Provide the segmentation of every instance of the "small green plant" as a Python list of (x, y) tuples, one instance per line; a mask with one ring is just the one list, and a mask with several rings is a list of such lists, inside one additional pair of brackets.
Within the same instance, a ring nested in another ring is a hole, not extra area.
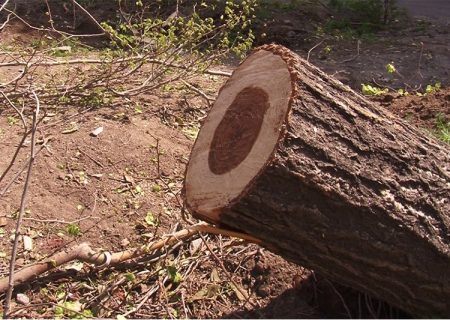
[(9, 126), (13, 126), (20, 120), (15, 117), (13, 116), (8, 116), (7, 118), (7, 122)]
[(332, 51), (332, 47), (328, 45), (326, 46), (322, 49), (322, 50), (325, 55), (327, 55), (331, 53)]
[(425, 93), (427, 94), (434, 93), (440, 90), (441, 86), (441, 83), (439, 82), (437, 82), (433, 85), (429, 84), (426, 86)]
[(151, 190), (156, 193), (161, 191), (161, 186), (157, 184), (156, 184), (152, 186)]
[(55, 317), (56, 318), (64, 318), (77, 319), (92, 318), (93, 314), (91, 310), (85, 309), (83, 311), (83, 307), (82, 304), (78, 301), (65, 301), (55, 306), (55, 311), (54, 309)]
[(330, 0), (328, 5), (333, 9), (335, 14), (333, 16), (325, 25), (325, 30), (336, 35), (346, 38), (352, 38), (359, 37), (366, 38), (382, 28), (385, 22), (386, 14), (385, 7), (382, 0)]
[(437, 131), (436, 129), (436, 134), (438, 138), (446, 143), (450, 144), (450, 122), (446, 117), (444, 114), (440, 113), (436, 115), (436, 125)]
[(135, 189), (134, 187), (134, 192), (138, 195), (143, 195), (144, 193), (144, 192), (141, 186), (140, 185), (136, 185)]
[(80, 103), (82, 106), (98, 108), (104, 106), (111, 104), (112, 100), (111, 93), (109, 92), (104, 88), (96, 88), (92, 90), (91, 90), (89, 94), (89, 95), (82, 97)]
[(147, 225), (152, 226), (158, 226), (159, 222), (157, 217), (155, 217), (153, 213), (150, 211), (148, 212), (147, 213), (145, 219), (144, 219)]
[(407, 90), (403, 89), (398, 89), (397, 93), (401, 96), (408, 96), (409, 94), (409, 92)]
[(392, 63), (388, 63), (386, 66), (386, 69), (387, 73), (391, 74), (396, 72), (396, 69), (393, 62), (390, 62)]
[(167, 266), (166, 269), (168, 276), (170, 280), (173, 284), (179, 284), (182, 280), (182, 276), (178, 271), (176, 267), (172, 265), (173, 266)]
[(389, 91), (388, 90), (387, 88), (383, 89), (378, 87), (367, 84), (362, 84), (362, 92), (364, 95), (371, 96), (376, 96), (385, 94)]
[(69, 224), (65, 227), (65, 231), (71, 236), (77, 236), (81, 235), (81, 230), (79, 225), (77, 224)]

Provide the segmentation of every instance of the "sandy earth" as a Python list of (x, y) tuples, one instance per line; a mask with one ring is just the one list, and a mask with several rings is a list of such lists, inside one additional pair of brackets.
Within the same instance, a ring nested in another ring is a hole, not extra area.
[[(95, 247), (117, 251), (177, 230), (188, 225), (183, 219), (180, 193), (185, 169), (193, 142), (191, 134), (183, 124), (200, 122), (210, 107), (195, 93), (169, 93), (145, 94), (138, 98), (143, 107), (142, 113), (129, 106), (107, 107), (86, 112), (75, 107), (48, 119), (39, 137), (51, 139), (37, 160), (31, 183), (24, 233), (33, 238), (34, 249), (29, 252), (20, 249), (19, 266), (34, 262), (57, 250), (87, 240)], [(343, 295), (354, 317), (372, 317), (367, 311), (356, 304), (361, 294), (334, 284), (304, 268), (290, 264), (272, 253), (253, 245), (234, 244), (226, 237), (208, 236), (206, 242), (223, 263), (224, 270), (202, 242), (186, 243), (171, 251), (163, 261), (124, 267), (120, 270), (98, 272), (86, 265), (77, 277), (61, 268), (56, 276), (47, 280), (34, 282), (19, 289), (32, 299), (28, 308), (16, 304), (19, 317), (53, 317), (57, 294), (63, 289), (70, 294), (67, 299), (77, 300), (90, 299), (89, 309), (98, 310), (97, 316), (113, 317), (126, 311), (127, 303), (135, 303), (153, 289), (158, 289), (133, 317), (274, 318), (350, 317), (341, 300)], [(445, 86), (450, 84), (450, 35), (442, 20), (449, 3), (443, 0), (425, 1), (399, 0), (400, 5), (406, 3), (412, 9), (439, 19), (427, 24), (413, 22), (405, 28), (378, 32), (373, 39), (362, 39), (357, 53), (357, 41), (352, 39), (315, 38), (299, 26), (308, 21), (301, 12), (280, 12), (273, 24), (268, 23), (266, 40), (285, 44), (306, 58), (310, 51), (310, 61), (358, 91), (362, 83), (376, 83), (396, 89), (406, 87), (422, 90), (428, 84), (439, 81)], [(422, 126), (426, 135), (433, 129), (437, 112), (450, 117), (450, 93), (447, 88), (434, 95), (400, 97), (393, 92), (373, 100), (414, 124)], [(23, 175), (0, 200), (0, 251), (9, 254), (13, 227), (24, 180)], [(0, 173), (5, 169), (21, 136), (20, 126), (8, 123), (9, 110), (0, 107)], [(214, 95), (226, 79), (206, 77), (196, 78), (196, 83), (210, 95)], [(183, 282), (179, 285), (165, 281), (168, 274), (160, 271), (175, 265), (183, 275)], [(27, 41), (28, 33), (11, 30), (0, 35), (4, 39)], [(250, 301), (244, 301), (230, 285), (229, 276), (249, 293)], [(67, 221), (79, 226), (81, 234), (73, 237), (67, 230)], [(385, 64), (393, 61), (400, 74), (388, 75), (385, 71)], [(135, 273), (138, 281), (132, 283), (122, 282), (125, 271)], [(17, 172), (29, 152), (29, 147), (25, 147), (13, 172)], [(68, 134), (61, 134), (72, 122), (78, 124), (78, 130)], [(158, 220), (157, 225), (150, 225), (144, 221), (150, 212)], [(91, 137), (89, 133), (101, 125), (105, 131), (98, 137)], [(0, 258), (0, 276), (5, 275), (8, 261)], [(94, 299), (107, 291), (107, 298), (99, 302)], [(403, 316), (396, 312), (381, 315), (388, 317)], [(0, 184), (1, 191), (12, 175)], [(323, 49), (328, 46), (332, 49), (328, 54)], [(47, 293), (42, 293), (41, 287), (46, 287)], [(315, 50), (310, 50), (322, 40)], [(222, 66), (230, 70), (234, 66)], [(49, 301), (54, 304), (40, 305)]]

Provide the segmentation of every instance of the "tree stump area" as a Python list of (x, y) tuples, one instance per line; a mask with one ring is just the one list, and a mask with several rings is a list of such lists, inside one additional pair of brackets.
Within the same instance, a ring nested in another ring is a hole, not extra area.
[(450, 313), (450, 151), (448, 146), (365, 99), (332, 77), (324, 73), (284, 47), (267, 44), (253, 51), (221, 89), (218, 97), (202, 127), (192, 151), (186, 174), (184, 192), (186, 203), (195, 216), (230, 229), (235, 229), (260, 239), (266, 247), (291, 261), (314, 270), (338, 282), (374, 296), (415, 315), (427, 317), (448, 317)]

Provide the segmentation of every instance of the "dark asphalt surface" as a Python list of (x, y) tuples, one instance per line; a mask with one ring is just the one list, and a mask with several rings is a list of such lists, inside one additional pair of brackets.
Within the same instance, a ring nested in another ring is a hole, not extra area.
[(398, 6), (405, 8), (411, 15), (418, 17), (424, 17), (446, 23), (450, 23), (450, 0), (397, 0), (396, 2)]

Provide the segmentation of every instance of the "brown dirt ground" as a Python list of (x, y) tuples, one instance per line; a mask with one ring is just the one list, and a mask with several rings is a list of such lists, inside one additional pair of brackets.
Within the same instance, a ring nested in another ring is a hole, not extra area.
[[(22, 231), (33, 238), (34, 249), (30, 253), (20, 249), (18, 266), (37, 261), (61, 248), (85, 241), (92, 243), (93, 247), (116, 251), (177, 230), (188, 225), (182, 218), (180, 193), (184, 170), (193, 141), (190, 124), (203, 118), (208, 109), (206, 103), (193, 93), (160, 92), (153, 95), (148, 94), (138, 97), (143, 112), (138, 112), (130, 105), (84, 111), (74, 107), (47, 118), (39, 138), (50, 138), (48, 145), (37, 158), (30, 187), (27, 218)], [(112, 270), (97, 271), (86, 265), (78, 273), (62, 268), (45, 278), (20, 287), (18, 292), (26, 293), (32, 299), (29, 306), (14, 305), (16, 317), (53, 317), (58, 294), (64, 290), (68, 301), (83, 300), (100, 317), (115, 317), (127, 310), (127, 305), (143, 301), (142, 308), (131, 316), (138, 318), (320, 318), (371, 317), (379, 302), (359, 293), (332, 283), (309, 270), (292, 264), (256, 245), (236, 244), (227, 237), (207, 236), (205, 244), (198, 240), (183, 244), (168, 252), (165, 258), (153, 262), (143, 261), (124, 265)], [(429, 39), (410, 33), (388, 41), (404, 47), (388, 49), (394, 56), (386, 55), (386, 43), (372, 42), (357, 59), (343, 63), (338, 62), (353, 56), (354, 52), (350, 42), (335, 42), (332, 54), (323, 58), (319, 50), (312, 54), (310, 61), (339, 76), (341, 80), (358, 89), (361, 82), (371, 81), (374, 72), (382, 75), (385, 62), (397, 57), (399, 65), (408, 66), (409, 61), (400, 59), (413, 48), (420, 50), (412, 44)], [(450, 92), (448, 88), (424, 97), (390, 95), (373, 100), (414, 124), (430, 129), (434, 127), (438, 111), (450, 118)], [(24, 179), (23, 175), (0, 200), (0, 223), (3, 232), (0, 236), (0, 251), (9, 254), (13, 229)], [(425, 48), (432, 55), (421, 65), (422, 83), (426, 84), (435, 78), (448, 85), (448, 71), (440, 64), (448, 53), (448, 34), (432, 33), (433, 44)], [(0, 173), (5, 169), (21, 136), (19, 125), (8, 125), (6, 110), (0, 108)], [(298, 25), (304, 18), (291, 15), (277, 18), (284, 23), (269, 32), (270, 40), (281, 40), (281, 25)], [(225, 79), (205, 76), (197, 79), (197, 84), (211, 94), (216, 92)], [(180, 285), (167, 280), (166, 266), (175, 266), (184, 278)], [(27, 40), (27, 31), (12, 30), (1, 35), (12, 41)], [(65, 229), (69, 220), (80, 226), (81, 236), (71, 236)], [(148, 226), (143, 220), (150, 211), (159, 220), (158, 226)], [(246, 302), (230, 282), (229, 277), (250, 294)], [(386, 317), (401, 317), (405, 315), (380, 304)], [(301, 45), (292, 44), (304, 57), (313, 42), (309, 41)], [(21, 152), (13, 173), (21, 167), (29, 151), (28, 146)], [(0, 258), (0, 276), (7, 274), (8, 260)], [(90, 136), (90, 131), (102, 125), (105, 130), (97, 137)], [(62, 134), (72, 122), (77, 123), (78, 131)], [(135, 281), (123, 281), (127, 271), (135, 274)], [(206, 244), (223, 263), (223, 267), (218, 263)], [(384, 82), (394, 86), (398, 82), (384, 78)], [(301, 37), (294, 31), (292, 42)], [(141, 299), (154, 289), (147, 301)], [(410, 59), (418, 58), (415, 52)], [(409, 72), (417, 72), (414, 66)], [(376, 63), (369, 59), (377, 57)]]

